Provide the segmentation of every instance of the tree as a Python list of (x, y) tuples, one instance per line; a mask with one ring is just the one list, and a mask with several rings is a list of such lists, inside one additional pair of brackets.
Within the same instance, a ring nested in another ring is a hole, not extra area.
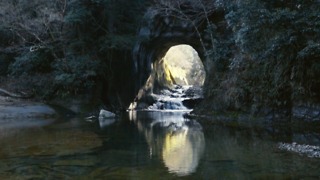
[[(319, 41), (319, 24), (320, 20), (317, 15), (320, 9), (319, 1), (314, 0), (304, 1), (297, 0), (291, 1), (270, 1), (256, 0), (234, 1), (225, 1), (215, 0), (216, 10), (220, 10), (225, 12), (226, 32), (233, 32), (229, 35), (225, 36), (231, 43), (228, 44), (233, 48), (223, 48), (228, 54), (232, 54), (229, 58), (229, 68), (221, 74), (214, 72), (209, 75), (206, 91), (206, 97), (212, 97), (212, 101), (220, 103), (223, 109), (234, 109), (251, 110), (256, 112), (267, 107), (277, 110), (287, 110), (289, 115), (293, 102), (299, 99), (315, 101), (319, 101), (319, 93), (314, 90), (319, 87), (319, 82), (316, 77), (319, 73), (319, 68), (316, 55), (319, 50), (319, 46), (315, 43)], [(214, 66), (218, 66), (220, 62), (213, 60)]]
[[(118, 64), (127, 65), (128, 58), (134, 41), (139, 19), (142, 15), (145, 1), (141, 0), (128, 1), (122, 0), (118, 1), (110, 0), (52, 0), (48, 1), (38, 0), (30, 1), (0, 1), (1, 5), (0, 16), (2, 14), (0, 30), (0, 39), (3, 39), (3, 47), (0, 47), (0, 53), (10, 53), (9, 70), (11, 75), (18, 77), (26, 75), (31, 77), (39, 74), (50, 76), (54, 81), (51, 86), (46, 86), (53, 89), (48, 91), (49, 94), (77, 94), (93, 88), (100, 81), (107, 81), (112, 86), (118, 82), (114, 78), (125, 73), (115, 75)], [(46, 88), (38, 88), (42, 90)]]

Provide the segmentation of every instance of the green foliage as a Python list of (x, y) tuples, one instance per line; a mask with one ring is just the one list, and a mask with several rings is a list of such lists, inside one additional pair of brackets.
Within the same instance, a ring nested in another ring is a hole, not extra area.
[(299, 88), (295, 93), (303, 97), (307, 95), (313, 99), (319, 101), (320, 99), (319, 88), (320, 90), (320, 60), (319, 62), (320, 56), (320, 44), (318, 43), (310, 42), (305, 48), (298, 52), (297, 60), (297, 64), (294, 69), (293, 76), (295, 80), (295, 82)]
[(96, 60), (89, 57), (91, 56), (76, 57), (72, 57), (72, 56), (65, 60), (56, 61), (53, 65), (53, 66), (55, 70), (55, 84), (59, 87), (61, 87), (60, 91), (61, 90), (71, 93), (75, 94), (85, 89), (90, 88), (94, 85), (94, 81), (97, 76), (99, 75), (99, 71), (101, 71), (99, 63), (100, 62)]
[(1, 25), (0, 26), (0, 46), (7, 46), (15, 42), (16, 40), (15, 34), (12, 31), (11, 32), (9, 27), (5, 27)]
[(49, 72), (51, 69), (51, 65), (50, 65), (53, 60), (53, 59), (52, 55), (48, 49), (39, 49), (39, 50), (31, 52), (32, 51), (23, 52), (25, 53), (20, 54), (20, 56), (16, 57), (14, 62), (10, 65), (9, 70), (11, 74), (17, 76), (25, 74), (29, 74), (42, 73)]
[(80, 7), (78, 8), (72, 8), (69, 13), (65, 16), (65, 21), (69, 23), (85, 24), (83, 23), (87, 22), (83, 20), (88, 18), (87, 17), (91, 15), (89, 10), (84, 7)]
[[(123, 73), (114, 69), (115, 64), (120, 64), (119, 68), (124, 67), (124, 62), (128, 62), (127, 58), (130, 57), (140, 19), (144, 12), (146, 0), (135, 0), (131, 1), (123, 0), (116, 1), (112, 0), (71, 0), (63, 1), (49, 0), (45, 2), (41, 0), (19, 1), (14, 1), (2, 2), (3, 9), (0, 12), (1, 19), (0, 32), (0, 46), (4, 46), (4, 51), (12, 53), (15, 57), (7, 61), (1, 60), (1, 73), (5, 74), (9, 65), (9, 73), (17, 78), (29, 76), (37, 77), (39, 75), (50, 78), (51, 85), (49, 86), (43, 81), (38, 81), (36, 90), (41, 90), (41, 83), (44, 89), (48, 88), (45, 93), (41, 93), (49, 96), (55, 93), (64, 94), (74, 94), (81, 93), (93, 87), (102, 80), (107, 81), (109, 88), (119, 83), (114, 80), (117, 72), (121, 78)], [(15, 48), (6, 48), (11, 45)]]
[(320, 20), (319, 16), (320, 8), (320, 2), (313, 0), (303, 1), (299, 0), (289, 1), (274, 1), (252, 0), (223, 2), (218, 0), (215, 2), (217, 9), (225, 12), (225, 20), (227, 23), (227, 29), (232, 30), (232, 35), (227, 37), (223, 42), (232, 42), (227, 46), (219, 46), (215, 45), (220, 52), (224, 52), (230, 60), (223, 60), (223, 57), (213, 58), (214, 66), (216, 69), (223, 63), (229, 63), (229, 69), (225, 69), (222, 73), (215, 73), (207, 83), (209, 85), (206, 91), (207, 96), (217, 100), (222, 106), (234, 109), (239, 109), (265, 106), (276, 108), (291, 108), (292, 101), (302, 99), (316, 101), (320, 102), (319, 64)]
[(131, 35), (108, 35), (101, 40), (102, 48), (99, 50), (103, 51), (105, 48), (112, 49), (129, 50), (133, 47), (136, 38)]
[[(319, 90), (320, 86), (320, 44), (320, 2), (316, 0), (244, 0), (240, 1), (228, 0), (209, 0), (174, 2), (179, 5), (178, 10), (186, 11), (185, 15), (199, 24), (200, 37), (204, 38), (205, 47), (207, 58), (211, 59), (207, 64), (212, 64), (211, 75), (209, 72), (206, 84), (206, 96), (224, 108), (235, 109), (241, 109), (264, 106), (285, 108), (290, 106), (290, 102), (297, 99), (309, 99), (320, 102)], [(38, 82), (37, 89), (41, 89), (41, 86), (59, 90), (60, 93), (79, 93), (94, 86), (101, 79), (109, 81), (108, 86), (122, 85), (121, 80), (116, 78), (122, 77), (124, 73), (119, 73), (115, 76), (117, 68), (129, 67), (127, 57), (131, 57), (131, 49), (136, 40), (135, 36), (147, 0), (85, 0), (49, 1), (31, 0), (33, 1), (7, 1), (2, 3), (3, 7), (0, 13), (0, 48), (14, 45), (22, 48), (13, 52), (15, 58), (8, 58), (1, 55), (1, 74), (5, 73), (9, 64), (9, 71), (13, 76), (35, 75), (47, 76), (53, 79), (50, 87), (44, 81)], [(215, 12), (222, 12), (224, 17), (216, 23), (212, 7)], [(31, 52), (30, 46), (39, 46), (44, 47)], [(47, 90), (52, 94), (56, 91)], [(170, 4), (174, 1), (165, 1)], [(163, 13), (168, 13), (166, 8)], [(205, 3), (203, 7), (200, 2)], [(208, 14), (204, 13), (205, 8)]]
[(7, 74), (9, 65), (11, 60), (11, 59), (10, 55), (4, 54), (0, 54), (0, 76), (3, 76)]
[[(69, 31), (69, 35), (77, 36), (78, 40), (83, 41), (82, 39), (89, 39), (96, 40), (107, 39), (104, 41), (111, 41), (107, 43), (103, 42), (102, 46), (106, 44), (109, 46), (123, 47), (127, 47), (127, 44), (131, 44), (132, 40), (135, 35), (138, 25), (139, 19), (142, 15), (139, 11), (143, 6), (144, 1), (139, 0), (133, 1), (128, 2), (123, 0), (118, 1), (104, 0), (97, 1), (89, 0), (83, 0), (79, 1), (70, 1), (70, 8), (65, 17), (66, 23), (72, 25), (73, 29)], [(86, 41), (87, 43), (91, 43), (90, 41)]]
[[(140, 18), (143, 14), (144, 0), (127, 1), (123, 0), (116, 1), (110, 0), (81, 0), (79, 1), (69, 1), (68, 6), (68, 10), (64, 19), (68, 30), (65, 34), (68, 44), (65, 50), (66, 60), (56, 63), (55, 67), (57, 76), (56, 77), (57, 84), (65, 89), (73, 89), (76, 91), (82, 87), (86, 88), (91, 87), (96, 83), (96, 79), (104, 79), (110, 82), (110, 87), (118, 85), (114, 77), (116, 72), (118, 77), (122, 75), (115, 68), (115, 64), (122, 64), (123, 68), (127, 57), (130, 57), (132, 48), (135, 41), (135, 35), (139, 24)], [(59, 66), (69, 68), (65, 69), (58, 68)], [(119, 63), (114, 61), (123, 61)]]

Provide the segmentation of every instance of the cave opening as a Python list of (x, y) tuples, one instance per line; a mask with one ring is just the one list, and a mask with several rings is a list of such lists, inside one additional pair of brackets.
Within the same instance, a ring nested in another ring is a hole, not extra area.
[(205, 79), (205, 72), (203, 64), (196, 50), (192, 46), (184, 44), (176, 45), (169, 48), (169, 49), (162, 58), (154, 62), (152, 70), (154, 71), (156, 79), (156, 83), (162, 88), (172, 88), (177, 85), (180, 86), (203, 86)]
[(152, 62), (150, 75), (145, 84), (139, 91), (134, 101), (129, 108), (131, 110), (189, 110), (202, 99), (202, 89), (206, 76), (204, 66), (196, 50), (192, 46), (185, 44), (180, 44), (169, 47), (169, 49)]

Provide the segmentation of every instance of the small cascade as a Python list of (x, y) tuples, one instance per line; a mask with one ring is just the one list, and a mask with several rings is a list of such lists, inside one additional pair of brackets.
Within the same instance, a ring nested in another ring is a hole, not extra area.
[(170, 89), (164, 89), (159, 92), (160, 93), (154, 94), (153, 95), (153, 96), (156, 101), (151, 105), (147, 107), (147, 110), (193, 110), (187, 104), (186, 102), (194, 101), (195, 102), (200, 99), (202, 98), (202, 93), (198, 91), (202, 89), (198, 89), (193, 86), (186, 86), (174, 85), (174, 88)]

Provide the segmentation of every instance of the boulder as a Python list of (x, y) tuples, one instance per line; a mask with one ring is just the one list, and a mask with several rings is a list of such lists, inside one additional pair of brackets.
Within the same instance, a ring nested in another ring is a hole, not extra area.
[(98, 117), (100, 128), (103, 128), (112, 124), (116, 121), (115, 119), (116, 115), (113, 113), (102, 109), (101, 111), (100, 109), (99, 118)]
[(116, 118), (115, 117), (117, 116), (113, 113), (108, 111), (101, 109), (103, 110), (100, 110), (99, 116), (99, 120), (102, 119)]

